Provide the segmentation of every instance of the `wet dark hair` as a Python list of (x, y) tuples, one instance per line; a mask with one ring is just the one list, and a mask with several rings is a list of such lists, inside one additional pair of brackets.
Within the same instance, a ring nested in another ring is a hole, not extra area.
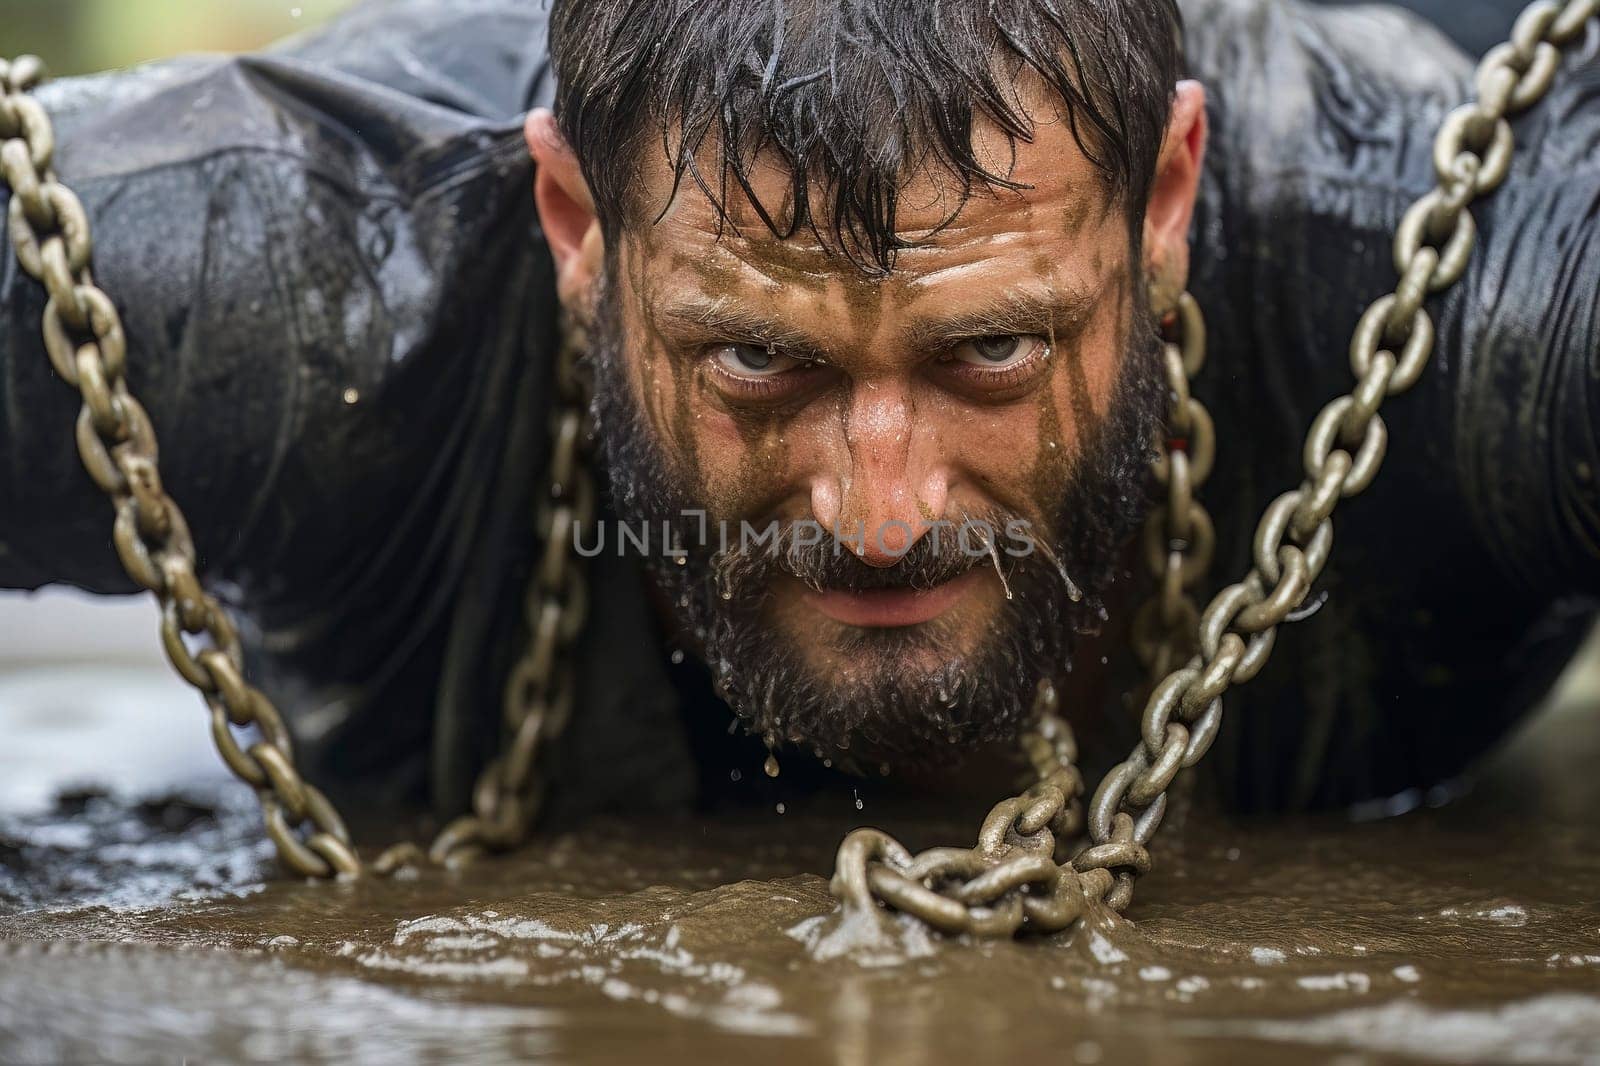
[[(652, 141), (664, 151), (679, 184), (690, 179), (706, 193), (725, 225), (730, 193), (745, 196), (774, 235), (786, 239), (806, 226), (822, 245), (837, 249), (869, 273), (888, 272), (904, 240), (896, 235), (897, 196), (910, 175), (941, 170), (956, 180), (962, 204), (977, 186), (1018, 188), (1006, 174), (990, 172), (975, 158), (970, 141), (975, 118), (983, 116), (1000, 126), (1012, 144), (1031, 139), (1035, 120), (1017, 102), (1016, 77), (1031, 69), (1056, 96), (1078, 145), (1105, 177), (1109, 203), (1121, 203), (1134, 233), (1144, 208), (1181, 68), (1181, 19), (1174, 0), (554, 0), (550, 27), (558, 125), (578, 156), (610, 247), (631, 211), (636, 213), (641, 154)], [(753, 163), (764, 152), (776, 153), (792, 178), (784, 205), (762, 204), (750, 188)]]

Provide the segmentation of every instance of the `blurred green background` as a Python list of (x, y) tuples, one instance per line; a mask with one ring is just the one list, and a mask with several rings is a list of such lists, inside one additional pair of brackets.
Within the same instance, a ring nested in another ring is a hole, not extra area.
[(55, 76), (122, 67), (183, 52), (248, 50), (313, 26), (349, 4), (351, 0), (0, 0), (0, 54), (38, 53)]

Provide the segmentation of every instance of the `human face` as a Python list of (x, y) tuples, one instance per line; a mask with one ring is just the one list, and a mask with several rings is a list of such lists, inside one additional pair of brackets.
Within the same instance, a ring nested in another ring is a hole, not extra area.
[[(818, 747), (906, 751), (1003, 734), (1026, 716), (1020, 704), (1037, 676), (1061, 671), (1068, 631), (1085, 627), (1085, 611), (1066, 607), (1077, 584), (1096, 602), (1114, 571), (1115, 546), (1134, 526), (1159, 392), (1150, 364), (1151, 322), (1144, 300), (1149, 263), (1139, 261), (1124, 209), (1108, 201), (1098, 175), (1064, 125), (1040, 123), (1033, 141), (1009, 147), (996, 131), (978, 131), (973, 143), (1024, 189), (982, 189), (964, 204), (934, 175), (912, 181), (901, 197), (900, 230), (913, 242), (886, 277), (867, 276), (831, 250), (801, 238), (774, 238), (747, 202), (729, 200), (725, 220), (692, 183), (684, 183), (658, 220), (623, 227), (598, 311), (602, 428), (623, 517), (670, 518), (677, 507), (702, 508), (714, 523), (814, 522), (843, 536), (847, 553), (830, 563), (803, 552), (771, 566), (732, 565), (709, 549), (659, 573), (737, 712), (758, 730)], [(1020, 520), (1044, 549), (1033, 562), (960, 563), (928, 539), (971, 515)], [(673, 185), (665, 162), (641, 175), (643, 202), (665, 203)], [(787, 177), (775, 166), (755, 176), (758, 199), (780, 203)], [(984, 676), (999, 665), (1026, 678)]]

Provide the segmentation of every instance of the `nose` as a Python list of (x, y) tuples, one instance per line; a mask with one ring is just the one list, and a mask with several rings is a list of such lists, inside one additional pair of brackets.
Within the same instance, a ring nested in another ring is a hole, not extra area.
[(917, 420), (909, 382), (879, 379), (853, 382), (839, 420), (845, 458), (844, 469), (822, 472), (812, 481), (812, 511), (817, 520), (834, 531), (867, 564), (882, 567), (894, 565), (919, 539), (932, 533), (934, 520), (944, 518), (948, 494), (948, 476), (934, 426)]

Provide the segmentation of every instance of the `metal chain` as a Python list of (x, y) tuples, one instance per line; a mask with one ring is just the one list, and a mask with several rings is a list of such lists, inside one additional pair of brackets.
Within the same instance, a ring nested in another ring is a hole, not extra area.
[[(183, 512), (162, 487), (154, 427), (125, 382), (126, 340), (116, 306), (92, 280), (90, 223), (79, 199), (53, 173), (54, 133), (47, 112), (27, 93), (44, 79), (43, 65), (35, 56), (0, 62), (0, 176), (10, 188), (9, 229), (19, 265), (49, 294), (42, 318), (43, 343), (56, 372), (82, 395), (75, 439), (84, 467), (114, 504), (113, 542), (127, 574), (159, 600), (161, 642), (176, 672), (202, 695), (209, 709), (213, 738), (225, 765), (258, 793), (268, 833), (287, 869), (305, 877), (353, 877), (364, 870), (341, 817), (325, 796), (297, 772), (291, 735), (274, 703), (244, 678), (241, 644), (224, 608), (199, 583), (196, 551)], [(454, 865), (481, 849), (503, 849), (521, 840), (536, 812), (540, 791), (535, 766), (540, 753), (565, 725), (575, 697), (569, 648), (582, 627), (587, 601), (580, 559), (570, 549), (574, 526), (593, 521), (594, 489), (583, 458), (589, 439), (586, 386), (575, 340), (564, 345), (557, 361), (558, 408), (546, 500), (542, 507), (543, 557), (531, 584), (527, 609), (531, 645), (510, 676), (503, 703), (508, 746), (478, 779), (472, 813), (449, 825), (428, 851), (429, 858)], [(384, 851), (371, 868), (382, 874), (421, 857), (420, 848), (406, 843)], [(260, 738), (247, 743), (234, 731), (252, 727)]]
[[(1134, 879), (1149, 869), (1148, 841), (1160, 823), (1172, 779), (1203, 756), (1220, 726), (1222, 693), (1260, 672), (1279, 626), (1298, 608), (1328, 559), (1336, 502), (1370, 485), (1388, 443), (1379, 405), (1414, 384), (1432, 352), (1434, 329), (1422, 301), (1462, 276), (1477, 236), (1468, 205), (1498, 187), (1508, 172), (1513, 140), (1507, 117), (1543, 98), (1560, 64), (1557, 46), (1573, 41), (1600, 9), (1600, 0), (1540, 0), (1519, 17), (1511, 41), (1487, 53), (1475, 74), (1479, 100), (1451, 112), (1434, 145), (1439, 185), (1407, 211), (1395, 238), (1397, 290), (1374, 303), (1358, 324), (1350, 351), (1358, 386), (1327, 406), (1314, 422), (1303, 453), (1307, 480), (1269, 505), (1255, 534), (1253, 570), (1214, 598), (1198, 621), (1199, 650), (1155, 687), (1144, 712), (1139, 745), (1099, 785), (1087, 816), (1091, 845), (1068, 864), (1056, 863), (1057, 840), (1082, 828), (1075, 748), (1048, 684), (1038, 692), (1035, 730), (1023, 742), (1042, 780), (992, 809), (973, 849), (935, 848), (916, 857), (877, 829), (856, 830), (841, 846), (833, 888), (846, 907), (876, 907), (879, 901), (947, 931), (996, 935), (1064, 929), (1096, 898), (1118, 911), (1130, 903)], [(199, 584), (194, 547), (181, 511), (160, 485), (154, 430), (123, 379), (126, 345), (117, 309), (92, 280), (89, 222), (77, 197), (54, 177), (54, 134), (45, 111), (25, 93), (42, 79), (42, 64), (28, 56), (0, 66), (0, 172), (12, 190), (9, 222), (18, 261), (48, 292), (42, 330), (52, 365), (83, 397), (76, 438), (85, 468), (115, 504), (114, 542), (127, 573), (161, 602), (163, 644), (174, 667), (206, 700), (218, 749), (230, 770), (257, 789), (269, 834), (292, 872), (315, 877), (354, 876), (363, 870), (333, 805), (296, 772), (289, 733), (273, 703), (244, 680), (239, 638), (221, 607)], [(537, 758), (569, 718), (575, 694), (570, 649), (582, 626), (588, 603), (581, 568), (567, 549), (574, 527), (592, 519), (594, 496), (583, 454), (589, 435), (577, 344), (568, 343), (557, 362), (560, 400), (542, 528), (545, 548), (527, 602), (530, 647), (509, 680), (503, 707), (510, 744), (477, 781), (471, 813), (446, 826), (427, 854), (452, 865), (481, 850), (502, 850), (522, 839), (538, 808)], [(1192, 499), (1215, 459), (1209, 418), (1188, 393), (1187, 378), (1204, 359), (1196, 306), (1179, 307), (1189, 345), (1166, 350), (1166, 372), (1174, 394), (1173, 437), (1156, 469), (1169, 498), (1146, 527), (1145, 550), (1162, 592), (1135, 635), (1153, 669), (1173, 661), (1161, 646), (1189, 631), (1190, 593), (1212, 551), (1209, 519)], [(421, 855), (413, 844), (385, 851), (372, 868), (386, 872)], [(251, 726), (261, 738), (243, 748), (233, 729)]]
[[(234, 774), (257, 790), (268, 832), (286, 865), (297, 874), (319, 877), (354, 874), (360, 867), (342, 820), (325, 796), (296, 772), (291, 737), (275, 705), (243, 678), (241, 645), (226, 612), (198, 581), (195, 548), (183, 513), (163, 488), (158, 468), (157, 442), (148, 415), (129, 392), (124, 375), (126, 342), (117, 308), (92, 279), (90, 226), (80, 200), (53, 174), (54, 133), (46, 112), (27, 92), (43, 78), (43, 65), (33, 56), (0, 65), (0, 172), (11, 189), (9, 228), (18, 262), (25, 272), (43, 284), (48, 296), (42, 319), (44, 346), (57, 373), (80, 392), (83, 403), (77, 422), (76, 443), (85, 469), (114, 504), (113, 542), (125, 570), (136, 583), (156, 594), (161, 609), (160, 640), (175, 670), (204, 696), (217, 749)], [(234, 730), (255, 727), (260, 739), (244, 745)]]
[(573, 548), (575, 533), (595, 520), (595, 487), (586, 459), (593, 435), (587, 400), (591, 392), (580, 329), (567, 321), (555, 365), (559, 404), (553, 425), (552, 451), (538, 524), (543, 534), (542, 556), (528, 588), (524, 614), (530, 641), (508, 678), (502, 702), (506, 741), (503, 751), (480, 774), (473, 793), (472, 811), (448, 824), (429, 847), (429, 860), (454, 867), (483, 851), (505, 851), (522, 842), (537, 815), (544, 788), (536, 770), (539, 759), (564, 730), (575, 703), (577, 678), (571, 650), (587, 619), (588, 599), (584, 560)]
[[(856, 830), (841, 845), (831, 890), (849, 906), (871, 907), (873, 898), (919, 916), (944, 932), (1011, 936), (1027, 921), (1036, 932), (1056, 932), (1074, 923), (1088, 903), (1081, 881), (1057, 852), (1083, 831), (1082, 780), (1073, 732), (1061, 713), (1053, 680), (1040, 680), (1032, 710), (1033, 727), (1021, 736), (1021, 747), (1035, 776), (1035, 784), (990, 810), (973, 849), (935, 848), (912, 857), (897, 841), (875, 829)], [(1190, 383), (1205, 364), (1205, 322), (1197, 301), (1185, 291), (1174, 312), (1162, 319), (1162, 361), (1171, 403), (1151, 468), (1154, 479), (1167, 493), (1146, 520), (1142, 541), (1147, 564), (1159, 590), (1135, 615), (1132, 646), (1156, 682), (1194, 653), (1199, 613), (1189, 592), (1204, 576), (1214, 553), (1214, 534), (1209, 514), (1195, 496), (1215, 465), (1215, 432), (1208, 410), (1190, 393)]]
[(851, 832), (840, 845), (830, 889), (845, 907), (872, 911), (879, 903), (915, 916), (942, 933), (1011, 936), (1024, 926), (1039, 932), (1054, 932), (1070, 927), (1090, 905), (1085, 882), (1057, 853), (1060, 845), (1078, 835), (1085, 824), (1080, 801), (1084, 783), (1076, 767), (1077, 750), (1070, 729), (1059, 715), (1056, 691), (1049, 681), (1040, 681), (1034, 705), (1037, 726), (1023, 738), (1023, 746), (1040, 779), (1021, 794), (998, 803), (986, 817), (973, 848), (935, 847), (914, 855), (881, 829), (863, 828)]
[(1155, 683), (1196, 651), (1199, 610), (1191, 593), (1209, 570), (1214, 554), (1215, 534), (1210, 515), (1196, 497), (1216, 463), (1215, 425), (1206, 407), (1190, 393), (1190, 384), (1203, 367), (1206, 354), (1205, 322), (1199, 305), (1187, 291), (1180, 296), (1176, 310), (1164, 319), (1162, 364), (1171, 400), (1164, 433), (1152, 468), (1157, 485), (1165, 491), (1165, 499), (1157, 503), (1143, 526), (1142, 553), (1157, 591), (1136, 613), (1130, 638), (1135, 652)]
[[(1135, 879), (1150, 870), (1149, 842), (1161, 821), (1175, 776), (1201, 759), (1217, 736), (1225, 691), (1256, 676), (1272, 650), (1277, 628), (1299, 608), (1327, 562), (1332, 545), (1332, 513), (1339, 500), (1362, 493), (1376, 475), (1388, 442), (1380, 404), (1414, 386), (1433, 351), (1435, 329), (1423, 301), (1455, 283), (1465, 271), (1477, 237), (1469, 204), (1499, 187), (1509, 171), (1514, 140), (1508, 117), (1543, 98), (1560, 66), (1559, 47), (1575, 40), (1600, 10), (1600, 0), (1541, 0), (1523, 10), (1508, 41), (1487, 53), (1474, 74), (1478, 99), (1450, 112), (1437, 136), (1433, 155), (1438, 185), (1406, 211), (1393, 241), (1397, 289), (1373, 303), (1358, 322), (1349, 350), (1357, 386), (1326, 405), (1313, 422), (1302, 452), (1305, 480), (1269, 504), (1254, 535), (1252, 570), (1216, 595), (1198, 619), (1199, 651), (1155, 686), (1142, 714), (1140, 743), (1103, 778), (1089, 805), (1090, 846), (1059, 867), (1050, 858), (1048, 819), (1060, 805), (1056, 790), (1030, 791), (997, 804), (985, 821), (974, 849), (936, 848), (914, 857), (893, 838), (875, 829), (856, 830), (841, 845), (832, 887), (843, 908), (900, 910), (944, 931), (1008, 936), (1025, 927), (1047, 933), (1068, 927), (1094, 898), (1118, 912), (1131, 902)], [(1170, 561), (1159, 551), (1170, 512), (1157, 532), (1153, 566), (1170, 579)], [(1172, 500), (1182, 476), (1174, 464), (1167, 475)]]

